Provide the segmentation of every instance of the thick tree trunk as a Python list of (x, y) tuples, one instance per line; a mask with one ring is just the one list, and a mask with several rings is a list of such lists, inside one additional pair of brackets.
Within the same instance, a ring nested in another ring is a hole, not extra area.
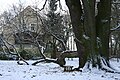
[(73, 31), (75, 35), (76, 39), (75, 38), (77, 49), (77, 51), (79, 55), (79, 68), (84, 66), (84, 65), (86, 62), (86, 58), (84, 58), (85, 54), (84, 53), (84, 44), (82, 43), (83, 41), (82, 42), (83, 32), (83, 25), (81, 21), (82, 15), (83, 14), (82, 11), (82, 7), (80, 1), (81, 0), (64, 0), (66, 1), (66, 5), (68, 6), (71, 18), (72, 25), (73, 27)]
[[(108, 66), (109, 66), (109, 38), (110, 22), (110, 4), (110, 0), (101, 0), (98, 9), (98, 14), (96, 18), (95, 15), (95, 1), (97, 0), (91, 0), (89, 1), (85, 0), (81, 0), (83, 4), (84, 15), (85, 17), (84, 27), (83, 29), (83, 25), (80, 20), (81, 20), (82, 13), (82, 9), (81, 5), (80, 0), (74, 0), (76, 1), (70, 0), (65, 0), (67, 5), (69, 9), (70, 14), (73, 28), (74, 34), (75, 32), (76, 42), (77, 50), (79, 54), (79, 67), (83, 67), (87, 60), (87, 58), (89, 55), (90, 53), (90, 60), (92, 61), (93, 67), (96, 67), (98, 65), (100, 68), (103, 61), (105, 65)], [(100, 38), (99, 49), (97, 43), (97, 37), (98, 37)], [(83, 35), (84, 34), (90, 38), (85, 40), (83, 36)], [(84, 29), (85, 33), (83, 31)]]
[(97, 42), (96, 33), (95, 18), (95, 0), (92, 0), (88, 2), (87, 0), (82, 0), (84, 10), (85, 20), (84, 19), (85, 23), (86, 24), (88, 25), (84, 25), (85, 29), (86, 35), (89, 36), (89, 40), (85, 41), (87, 42), (88, 41), (87, 45), (86, 43), (87, 47), (87, 50), (89, 50), (87, 54), (89, 53), (90, 55), (90, 57), (92, 61), (93, 67), (97, 66), (96, 65), (96, 64), (95, 60), (96, 62), (95, 58), (96, 60), (96, 55), (98, 55), (97, 47), (97, 43), (96, 40)]
[(96, 18), (97, 33), (99, 38), (100, 38), (101, 42), (101, 46), (102, 44), (101, 49), (101, 56), (104, 57), (108, 62), (109, 58), (109, 39), (110, 27), (110, 23), (111, 9), (111, 0), (101, 0), (99, 4), (98, 2), (98, 14)]

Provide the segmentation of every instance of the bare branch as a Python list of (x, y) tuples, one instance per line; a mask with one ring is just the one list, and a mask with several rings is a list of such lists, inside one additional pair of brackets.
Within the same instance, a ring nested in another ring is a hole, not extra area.
[(40, 11), (44, 9), (46, 4), (48, 0), (45, 0), (45, 2), (42, 8), (38, 10)]

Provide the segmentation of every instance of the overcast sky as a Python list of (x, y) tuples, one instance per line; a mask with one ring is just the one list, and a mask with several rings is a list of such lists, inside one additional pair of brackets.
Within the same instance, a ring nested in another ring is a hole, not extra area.
[[(0, 13), (1, 13), (6, 10), (10, 10), (8, 9), (12, 8), (13, 3), (14, 4), (16, 5), (20, 2), (19, 1), (21, 1), (21, 3), (22, 3), (26, 6), (31, 5), (35, 5), (35, 3), (36, 1), (40, 8), (41, 7), (42, 8), (43, 3), (44, 5), (44, 0), (5, 0), (0, 0)], [(62, 4), (65, 5), (65, 4), (64, 0), (61, 0)], [(63, 7), (65, 7), (64, 5)]]

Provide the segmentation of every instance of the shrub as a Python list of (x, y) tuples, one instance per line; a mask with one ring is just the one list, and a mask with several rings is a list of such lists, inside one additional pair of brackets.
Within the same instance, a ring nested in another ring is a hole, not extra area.
[(0, 54), (0, 60), (9, 60), (9, 57), (6, 56), (6, 54)]
[(22, 57), (27, 60), (32, 59), (33, 56), (31, 52), (24, 50), (23, 50), (19, 52), (21, 56)]

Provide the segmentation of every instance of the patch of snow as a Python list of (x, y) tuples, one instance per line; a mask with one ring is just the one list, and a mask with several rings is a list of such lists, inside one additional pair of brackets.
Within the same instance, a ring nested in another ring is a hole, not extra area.
[(89, 39), (89, 37), (85, 35), (82, 36), (87, 40)]
[(116, 27), (111, 29), (111, 31), (116, 31), (114, 30), (119, 31), (120, 31), (120, 25), (119, 25)]
[[(42, 62), (35, 66), (31, 65), (19, 65), (18, 66), (17, 61), (10, 61), (0, 60), (0, 80), (120, 80), (120, 74), (114, 73), (110, 73), (99, 70), (95, 68), (92, 68), (92, 69), (88, 71), (78, 72), (77, 71), (71, 72), (65, 72), (63, 71), (64, 69), (58, 65), (54, 63), (46, 63)], [(73, 65), (74, 67), (78, 67), (78, 58), (73, 58), (75, 59), (71, 60), (66, 59), (67, 63), (66, 65)], [(115, 60), (111, 60), (110, 62), (113, 66), (119, 70), (120, 70), (120, 62), (118, 62)], [(33, 61), (26, 61), (31, 64), (36, 61), (31, 60)]]

